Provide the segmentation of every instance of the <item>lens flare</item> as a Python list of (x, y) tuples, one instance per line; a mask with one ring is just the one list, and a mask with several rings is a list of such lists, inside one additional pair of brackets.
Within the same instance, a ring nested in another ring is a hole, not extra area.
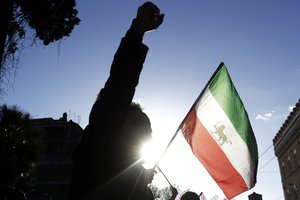
[(143, 166), (145, 169), (149, 169), (153, 168), (156, 163), (160, 157), (161, 155), (161, 150), (156, 146), (154, 141), (153, 139), (144, 143), (141, 149), (141, 158), (144, 163), (143, 162)]

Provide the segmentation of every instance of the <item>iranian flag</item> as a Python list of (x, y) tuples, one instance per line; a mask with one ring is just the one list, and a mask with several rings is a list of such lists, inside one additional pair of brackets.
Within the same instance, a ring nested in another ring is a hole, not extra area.
[(227, 198), (230, 199), (245, 191), (255, 186), (258, 161), (258, 153), (256, 140), (246, 111), (242, 102), (234, 86), (224, 63), (221, 63), (195, 102), (180, 126), (181, 131), (189, 144), (194, 154), (203, 165), (222, 190)]

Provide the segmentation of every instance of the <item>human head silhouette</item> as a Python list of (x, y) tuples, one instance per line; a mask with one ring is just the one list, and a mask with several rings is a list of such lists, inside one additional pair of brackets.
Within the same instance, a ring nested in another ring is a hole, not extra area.
[(199, 200), (199, 197), (197, 193), (190, 191), (185, 192), (181, 197), (181, 200)]
[[(133, 102), (130, 106), (127, 115), (126, 120), (121, 131), (121, 133), (123, 136), (123, 144), (128, 147), (127, 148), (128, 152), (127, 150), (128, 155), (126, 156), (131, 156), (130, 160), (133, 159), (139, 159), (140, 155), (140, 150), (144, 143), (152, 137), (151, 134), (152, 132), (150, 120), (146, 114), (143, 111), (142, 107), (137, 103)], [(125, 134), (125, 138), (123, 134)]]

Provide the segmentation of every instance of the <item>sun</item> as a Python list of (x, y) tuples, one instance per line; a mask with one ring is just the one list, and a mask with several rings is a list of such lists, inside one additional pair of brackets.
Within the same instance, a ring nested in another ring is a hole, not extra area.
[(142, 147), (141, 150), (141, 159), (142, 159), (144, 163), (143, 166), (145, 169), (149, 169), (154, 168), (157, 163), (161, 157), (163, 152), (163, 151), (162, 147), (159, 147), (155, 141), (155, 139), (151, 139), (151, 140), (145, 142)]

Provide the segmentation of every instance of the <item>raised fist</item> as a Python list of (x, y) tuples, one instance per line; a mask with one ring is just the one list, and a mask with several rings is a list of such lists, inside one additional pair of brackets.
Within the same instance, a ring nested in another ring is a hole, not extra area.
[(159, 9), (156, 5), (151, 2), (147, 2), (138, 8), (138, 9), (136, 18), (133, 21), (132, 26), (138, 31), (142, 33), (156, 29), (162, 24), (164, 16), (164, 14), (161, 14)]

